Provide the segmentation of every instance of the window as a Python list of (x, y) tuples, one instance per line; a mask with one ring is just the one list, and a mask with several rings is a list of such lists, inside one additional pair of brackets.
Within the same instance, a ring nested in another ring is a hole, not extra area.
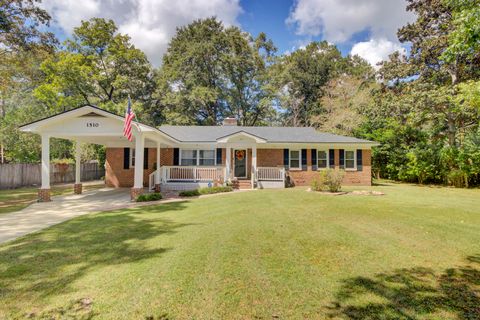
[(133, 167), (135, 166), (135, 150), (134, 148), (130, 148), (130, 165), (128, 166)]
[(322, 168), (327, 168), (328, 166), (328, 152), (324, 150), (319, 150), (317, 153), (317, 165), (319, 169)]
[(180, 164), (183, 166), (193, 166), (197, 165), (197, 150), (181, 150), (181, 160)]
[(215, 150), (186, 150), (182, 149), (180, 155), (180, 165), (185, 166), (215, 166)]
[(214, 166), (215, 164), (215, 151), (213, 150), (199, 150), (199, 165), (202, 166)]
[(345, 151), (345, 168), (348, 169), (355, 169), (355, 151)]
[(290, 150), (290, 168), (300, 168), (301, 160), (300, 151), (298, 150)]

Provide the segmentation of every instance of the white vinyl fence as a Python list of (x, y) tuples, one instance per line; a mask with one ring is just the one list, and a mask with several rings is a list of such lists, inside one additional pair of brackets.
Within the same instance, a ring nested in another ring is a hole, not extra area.
[[(41, 186), (41, 164), (0, 164), (0, 189), (5, 189), (16, 188), (26, 186)], [(59, 170), (57, 166), (51, 163), (50, 168), (50, 184), (63, 183), (73, 183), (75, 180), (75, 165), (73, 164), (69, 165), (66, 171)], [(88, 181), (101, 179), (105, 174), (105, 169), (97, 163), (81, 163), (81, 181)]]

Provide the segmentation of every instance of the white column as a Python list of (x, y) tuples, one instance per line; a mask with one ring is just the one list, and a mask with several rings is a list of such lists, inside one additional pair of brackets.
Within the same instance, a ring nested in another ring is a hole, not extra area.
[(81, 182), (81, 145), (79, 141), (76, 141), (75, 154), (75, 184), (80, 184)]
[(252, 165), (252, 172), (256, 174), (257, 162), (257, 148), (255, 144), (252, 148)]
[(226, 179), (227, 181), (230, 177), (231, 167), (231, 149), (232, 148), (228, 147), (226, 149)]
[(143, 134), (139, 133), (135, 136), (135, 156), (134, 179), (134, 188), (139, 189), (143, 188), (143, 174), (144, 168), (143, 170), (144, 154), (144, 142), (145, 138), (144, 138)]
[(156, 161), (157, 165), (155, 179), (155, 184), (160, 184), (160, 178), (161, 168), (160, 164), (161, 158), (161, 146), (160, 142), (157, 142), (157, 150)]
[(41, 140), (42, 145), (41, 150), (41, 162), (42, 166), (41, 179), (42, 177), (41, 189), (50, 189), (50, 156), (49, 152), (50, 144), (50, 136), (42, 133)]

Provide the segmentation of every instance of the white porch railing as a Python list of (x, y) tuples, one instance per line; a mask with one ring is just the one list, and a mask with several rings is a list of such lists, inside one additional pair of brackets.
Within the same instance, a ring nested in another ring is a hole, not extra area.
[(285, 177), (285, 168), (271, 167), (258, 167), (257, 169), (257, 173), (256, 177), (258, 181), (284, 181)]
[(157, 172), (157, 170), (156, 170), (150, 174), (149, 175), (148, 180), (149, 190), (154, 190), (155, 186), (155, 176)]
[[(219, 166), (214, 167), (188, 166), (162, 166), (160, 169), (160, 183), (177, 182), (213, 182), (219, 180), (223, 182), (225, 175), (226, 171), (225, 167)], [(149, 175), (149, 189), (153, 190), (155, 186), (155, 180), (156, 170)]]
[(162, 166), (164, 182), (177, 181), (198, 182), (202, 182), (213, 181), (221, 179), (223, 180), (225, 169), (224, 167), (208, 167), (186, 166)]

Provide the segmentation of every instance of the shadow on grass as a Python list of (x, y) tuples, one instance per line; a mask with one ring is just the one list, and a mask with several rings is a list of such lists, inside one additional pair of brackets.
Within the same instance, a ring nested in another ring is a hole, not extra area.
[(162, 213), (166, 211), (181, 210), (185, 208), (185, 202), (176, 202), (150, 207), (144, 207), (128, 210), (114, 211), (81, 217), (55, 226), (45, 231), (27, 236), (0, 248), (0, 300), (6, 300), (14, 304), (16, 299), (23, 299), (27, 297), (33, 301), (37, 298), (45, 298), (69, 292), (72, 283), (93, 270), (107, 266), (132, 263), (158, 256), (170, 249), (158, 246), (154, 241), (149, 240), (162, 235), (173, 233), (189, 224), (175, 223), (168, 219), (162, 218)]
[[(428, 268), (421, 268), (401, 269), (389, 274), (379, 274), (372, 278), (362, 277), (351, 278), (346, 280), (337, 294), (337, 299), (329, 308), (329, 314), (331, 318), (361, 319), (380, 319), (384, 320), (397, 319), (416, 319), (429, 315), (438, 318), (471, 319), (480, 319), (480, 255), (468, 257), (463, 267), (450, 268), (439, 274)], [(368, 301), (363, 304), (359, 301)]]

